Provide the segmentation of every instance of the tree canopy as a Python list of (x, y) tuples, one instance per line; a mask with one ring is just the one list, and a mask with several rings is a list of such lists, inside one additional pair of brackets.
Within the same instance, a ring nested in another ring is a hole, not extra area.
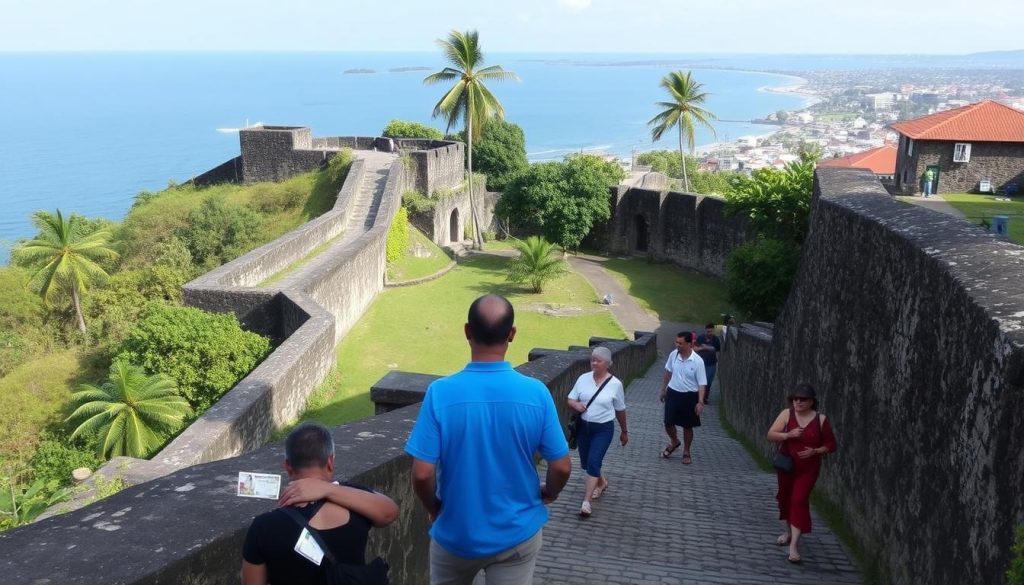
[[(504, 120), (492, 119), (485, 124), (478, 141), (473, 143), (473, 155), (476, 170), (487, 175), (487, 189), (494, 191), (502, 191), (514, 176), (526, 170), (528, 166), (524, 131), (518, 125)], [(461, 132), (455, 137), (459, 140), (466, 141), (465, 132)]]
[(595, 223), (607, 220), (610, 216), (610, 197), (609, 188), (622, 180), (625, 174), (620, 166), (592, 155), (571, 155), (563, 162), (549, 162), (530, 165), (527, 170), (511, 180), (496, 207), (495, 213), (518, 230), (527, 233), (540, 234), (566, 249), (576, 249)]
[(442, 131), (433, 127), (416, 122), (393, 119), (388, 122), (382, 132), (382, 136), (393, 138), (417, 138), (439, 140), (443, 139), (444, 135)]

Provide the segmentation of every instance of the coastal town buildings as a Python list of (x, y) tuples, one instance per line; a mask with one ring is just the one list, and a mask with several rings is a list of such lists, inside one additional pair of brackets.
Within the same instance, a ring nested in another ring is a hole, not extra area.
[(895, 187), (899, 192), (908, 194), (920, 191), (921, 176), (930, 171), (933, 181), (933, 192), (937, 193), (979, 191), (983, 189), (1008, 192), (1016, 192), (1024, 182), (1024, 112), (991, 100), (985, 100), (958, 108), (894, 124), (892, 128), (900, 134), (897, 153)]

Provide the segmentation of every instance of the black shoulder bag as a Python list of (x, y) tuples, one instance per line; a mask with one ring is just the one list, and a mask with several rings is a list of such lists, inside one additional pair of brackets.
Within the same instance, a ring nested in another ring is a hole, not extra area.
[[(779, 471), (786, 473), (792, 472), (794, 463), (792, 458), (788, 451), (785, 439), (780, 444), (772, 462), (774, 468)], [(790, 414), (784, 426), (783, 433), (788, 432), (788, 423), (793, 414), (793, 409), (790, 407)]]
[(280, 508), (296, 523), (307, 530), (324, 553), (324, 560), (327, 564), (326, 569), (328, 585), (390, 585), (388, 576), (389, 566), (380, 556), (365, 565), (359, 565), (338, 563), (318, 531), (310, 526), (307, 519), (291, 506)]
[[(792, 457), (789, 452), (786, 444), (784, 440), (779, 446), (778, 450), (772, 461), (773, 467), (778, 470), (787, 473), (792, 472), (794, 463)], [(818, 425), (819, 435), (822, 433), (821, 428), (821, 413), (817, 413), (815, 418)], [(783, 432), (787, 432), (789, 419), (787, 419)], [(790, 411), (792, 416), (793, 409), (791, 407)]]
[[(574, 411), (570, 417), (567, 427), (567, 441), (570, 449), (576, 449), (579, 430), (579, 428), (582, 423), (581, 413)], [(588, 408), (612, 378), (610, 374), (607, 379), (603, 382), (588, 402), (586, 406)]]

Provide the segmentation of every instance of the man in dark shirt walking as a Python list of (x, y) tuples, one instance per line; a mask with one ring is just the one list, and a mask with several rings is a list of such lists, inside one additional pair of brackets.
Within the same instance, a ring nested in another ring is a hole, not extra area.
[[(320, 534), (339, 564), (365, 565), (365, 551), (369, 528), (387, 526), (398, 517), (398, 507), (389, 497), (363, 488), (332, 483), (335, 459), (333, 439), (328, 429), (315, 423), (304, 423), (290, 433), (285, 444), (286, 457), (284, 466), (291, 480), (278, 501), (281, 506), (294, 506)], [(256, 517), (249, 528), (243, 548), (242, 585), (260, 585), (288, 583), (326, 584), (326, 561), (317, 564), (295, 551), (303, 529), (280, 508)]]
[(696, 352), (702, 359), (704, 363), (707, 380), (707, 387), (704, 400), (705, 405), (709, 403), (713, 380), (715, 376), (717, 367), (718, 354), (721, 350), (721, 341), (715, 334), (715, 327), (713, 323), (708, 323), (705, 327), (705, 333), (698, 336), (697, 339)]

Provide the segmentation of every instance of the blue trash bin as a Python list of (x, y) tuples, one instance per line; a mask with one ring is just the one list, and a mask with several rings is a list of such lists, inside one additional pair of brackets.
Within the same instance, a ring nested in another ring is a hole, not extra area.
[(1009, 216), (1005, 215), (996, 215), (992, 217), (991, 232), (995, 234), (997, 237), (1006, 238), (1008, 237), (1008, 228)]

